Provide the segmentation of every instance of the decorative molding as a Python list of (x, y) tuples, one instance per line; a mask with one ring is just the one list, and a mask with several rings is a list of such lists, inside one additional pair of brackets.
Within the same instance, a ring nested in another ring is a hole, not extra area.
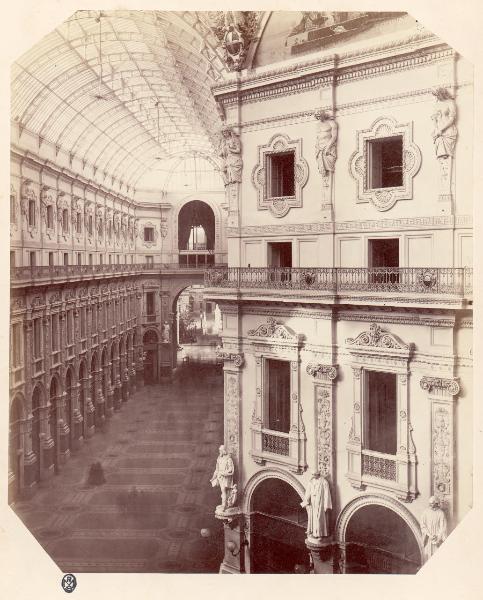
[[(349, 172), (357, 183), (357, 202), (370, 202), (378, 211), (386, 211), (393, 207), (398, 200), (413, 199), (413, 179), (419, 170), (421, 163), (421, 152), (413, 141), (412, 123), (399, 124), (392, 117), (380, 117), (373, 123), (369, 129), (357, 131), (357, 149), (352, 155), (349, 161)], [(397, 187), (377, 188), (368, 188), (369, 150), (369, 141), (396, 136), (401, 136), (403, 140), (403, 158), (402, 173), (403, 181), (402, 185)]]
[(353, 346), (376, 347), (380, 348), (404, 350), (409, 350), (410, 348), (408, 344), (406, 344), (394, 335), (381, 329), (381, 327), (376, 323), (372, 323), (369, 331), (362, 332), (355, 338), (350, 338), (346, 339), (346, 344)]
[[(302, 207), (303, 203), (302, 192), (303, 188), (307, 182), (309, 173), (309, 169), (307, 161), (302, 156), (302, 139), (292, 140), (286, 135), (282, 134), (275, 134), (267, 144), (258, 146), (258, 163), (254, 168), (252, 172), (252, 182), (258, 192), (258, 210), (270, 210), (273, 216), (278, 217), (283, 217), (289, 212), (290, 208)], [(286, 197), (268, 197), (267, 172), (267, 161), (270, 156), (282, 152), (294, 152), (294, 196)]]
[(312, 363), (309, 363), (306, 368), (306, 371), (310, 376), (319, 378), (321, 377), (325, 377), (332, 381), (337, 378), (338, 365), (328, 365)]
[(459, 394), (460, 390), (459, 383), (457, 379), (452, 379), (433, 377), (423, 376), (420, 382), (420, 386), (424, 391), (433, 392), (446, 392), (452, 396)]
[(233, 362), (234, 366), (238, 368), (242, 367), (244, 364), (244, 353), (234, 353), (226, 352), (222, 350), (216, 350), (216, 357), (221, 360)]
[(240, 382), (239, 374), (233, 373), (226, 373), (225, 376), (225, 428), (225, 444), (235, 461), (239, 456), (239, 449), (240, 445), (239, 440), (240, 421), (239, 408), (240, 392), (239, 394)]
[[(158, 232), (155, 224), (151, 222), (144, 222), (140, 228), (139, 232), (139, 236), (142, 241), (142, 245), (148, 248), (152, 248), (156, 245), (158, 238)], [(144, 232), (145, 228), (153, 228), (153, 241), (145, 241), (144, 236)]]
[(286, 341), (298, 344), (301, 340), (301, 336), (295, 333), (289, 328), (282, 324), (277, 322), (273, 317), (268, 317), (267, 324), (261, 324), (256, 329), (248, 330), (248, 336), (254, 337), (269, 338), (273, 340), (279, 340)]

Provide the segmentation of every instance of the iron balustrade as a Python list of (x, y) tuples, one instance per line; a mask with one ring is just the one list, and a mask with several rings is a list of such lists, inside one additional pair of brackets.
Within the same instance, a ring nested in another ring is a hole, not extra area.
[(376, 268), (355, 268), (307, 267), (299, 268), (277, 267), (261, 267), (251, 268), (241, 267), (221, 268), (216, 266), (205, 271), (205, 286), (211, 288), (249, 288), (326, 291), (336, 293), (349, 291), (374, 292), (388, 292), (426, 294), (444, 294), (465, 297), (472, 294), (472, 269), (468, 268), (405, 267), (399, 268), (380, 267)]
[(284, 456), (289, 456), (289, 440), (287, 435), (281, 435), (279, 434), (262, 432), (262, 451), (267, 452)]
[(10, 273), (12, 282), (22, 282), (49, 281), (67, 279), (77, 279), (88, 278), (105, 275), (133, 275), (147, 271), (159, 273), (165, 271), (186, 271), (190, 270), (203, 271), (206, 269), (206, 265), (184, 265), (177, 263), (147, 263), (119, 264), (90, 265), (65, 265), (12, 267)]

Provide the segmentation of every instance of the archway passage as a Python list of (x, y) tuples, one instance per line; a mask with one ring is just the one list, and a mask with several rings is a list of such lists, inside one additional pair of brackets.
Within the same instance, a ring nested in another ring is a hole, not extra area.
[(144, 367), (144, 384), (155, 384), (158, 380), (158, 368), (159, 364), (158, 341), (158, 334), (153, 330), (148, 330), (143, 337)]
[(421, 557), (418, 543), (408, 525), (397, 513), (390, 509), (376, 504), (373, 504), (359, 508), (350, 519), (346, 532), (346, 573), (387, 573), (412, 574), (417, 572), (421, 565)]
[(183, 266), (188, 266), (209, 265), (214, 264), (215, 232), (215, 217), (213, 211), (209, 205), (204, 202), (197, 200), (186, 203), (181, 209), (178, 216), (178, 238), (179, 264)]
[(276, 478), (270, 478), (261, 482), (256, 488), (253, 494), (251, 507), (252, 517), (250, 552), (250, 572), (255, 573), (292, 573), (297, 572), (297, 565), (302, 566), (308, 573), (309, 565), (309, 554), (305, 544), (307, 520), (307, 512), (300, 507), (301, 498), (294, 488), (285, 482)]

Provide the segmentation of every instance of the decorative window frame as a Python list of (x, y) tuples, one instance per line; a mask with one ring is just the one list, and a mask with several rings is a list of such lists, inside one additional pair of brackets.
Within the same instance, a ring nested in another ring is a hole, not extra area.
[[(303, 343), (304, 335), (295, 333), (290, 329), (269, 316), (267, 324), (262, 324), (255, 329), (248, 331), (248, 337), (251, 343), (251, 353), (255, 356), (256, 370), (256, 390), (251, 421), (251, 455), (254, 461), (262, 466), (268, 463), (283, 465), (293, 472), (301, 474), (306, 470), (306, 439), (305, 428), (302, 418), (302, 408), (300, 400), (300, 368), (301, 360), (300, 353)], [(268, 395), (266, 380), (267, 359), (281, 360), (290, 362), (290, 428), (289, 433), (272, 431), (264, 426), (264, 417)], [(264, 450), (264, 441), (269, 440), (268, 436), (289, 441), (287, 454), (281, 454)]]
[[(38, 232), (39, 224), (39, 208), (37, 200), (37, 195), (35, 191), (33, 181), (29, 179), (25, 179), (21, 189), (21, 209), (26, 221), (26, 229), (30, 237), (34, 238)], [(35, 222), (32, 226), (29, 222), (29, 202), (34, 200), (35, 206)]]
[[(72, 233), (78, 243), (82, 242), (83, 234), (83, 218), (82, 201), (80, 197), (72, 196), (72, 219), (71, 217), (72, 224)], [(80, 225), (80, 231), (77, 230), (78, 222)]]
[[(421, 152), (418, 146), (413, 141), (413, 123), (399, 123), (391, 117), (380, 117), (374, 121), (369, 129), (357, 131), (357, 149), (351, 156), (349, 163), (349, 172), (357, 183), (357, 203), (365, 203), (370, 202), (378, 211), (386, 211), (390, 209), (400, 200), (411, 200), (413, 196), (413, 180), (421, 165)], [(403, 182), (402, 186), (375, 189), (368, 188), (368, 180), (367, 171), (369, 162), (368, 155), (369, 141), (402, 135), (403, 143)]]
[[(302, 157), (302, 139), (291, 140), (286, 134), (275, 134), (267, 144), (258, 146), (258, 163), (254, 168), (252, 172), (252, 181), (258, 192), (257, 206), (258, 210), (270, 210), (271, 214), (278, 218), (283, 217), (289, 212), (290, 208), (299, 208), (303, 206), (303, 198), (302, 193), (308, 179), (309, 171), (308, 162)], [(268, 198), (267, 171), (267, 160), (270, 155), (293, 151), (295, 155), (294, 164), (294, 182), (295, 196)]]
[[(155, 224), (151, 222), (145, 222), (140, 229), (139, 236), (142, 241), (142, 245), (147, 248), (151, 248), (156, 246), (158, 238), (158, 232)], [(145, 241), (144, 236), (144, 231), (146, 227), (153, 229), (153, 241)]]
[[(364, 489), (368, 486), (385, 490), (405, 502), (410, 502), (417, 496), (416, 479), (416, 466), (417, 462), (416, 451), (411, 433), (412, 429), (409, 418), (409, 388), (408, 384), (409, 362), (413, 348), (412, 344), (406, 344), (394, 335), (384, 330), (376, 323), (372, 323), (369, 331), (362, 332), (355, 338), (348, 338), (346, 342), (348, 351), (351, 357), (351, 365), (353, 373), (353, 406), (352, 423), (347, 445), (348, 459), (348, 471), (346, 475), (353, 487), (357, 489)], [(368, 371), (375, 371), (393, 373), (397, 375), (397, 451), (395, 455), (389, 455), (365, 449), (363, 437), (365, 412), (367, 408), (367, 375)], [(370, 462), (372, 462), (375, 473), (371, 473)]]

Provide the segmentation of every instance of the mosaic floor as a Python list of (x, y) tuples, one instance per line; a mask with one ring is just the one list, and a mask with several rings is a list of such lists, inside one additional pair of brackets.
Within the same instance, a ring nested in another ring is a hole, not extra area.
[[(214, 508), (219, 502), (219, 492), (209, 483), (216, 461), (217, 449), (223, 438), (223, 382), (221, 374), (205, 367), (197, 370), (191, 369), (176, 382), (144, 387), (133, 395), (111, 419), (106, 433), (96, 433), (71, 458), (61, 473), (41, 485), (32, 499), (16, 502), (14, 510), (48, 553), (64, 572), (136, 572), (217, 573), (223, 557), (223, 525), (214, 518)], [(88, 466), (99, 460), (104, 468), (106, 482), (100, 486), (87, 485)], [(208, 538), (201, 538), (200, 528), (209, 528), (213, 534)]]

